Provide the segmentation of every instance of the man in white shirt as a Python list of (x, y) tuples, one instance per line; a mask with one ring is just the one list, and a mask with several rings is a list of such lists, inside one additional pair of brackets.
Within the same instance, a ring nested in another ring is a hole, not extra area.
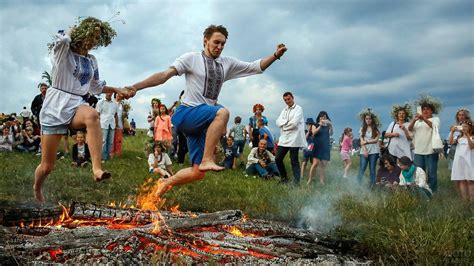
[(306, 146), (305, 132), (304, 125), (305, 127), (303, 111), (302, 107), (298, 105), (294, 102), (294, 98), (291, 92), (287, 92), (283, 94), (283, 99), (287, 106), (282, 111), (280, 115), (276, 121), (276, 125), (280, 128), (280, 136), (275, 160), (280, 174), (282, 183), (288, 183), (288, 177), (283, 161), (286, 155), (290, 150), (290, 156), (295, 185), (298, 186), (300, 181), (300, 168), (298, 156), (299, 149)]
[(117, 117), (118, 109), (118, 104), (112, 100), (112, 92), (107, 92), (104, 100), (101, 100), (97, 105), (96, 109), (99, 114), (100, 118), (100, 122), (103, 133), (102, 161), (108, 160), (111, 152), (114, 138), (114, 133), (116, 126), (118, 122), (118, 115)]
[(134, 92), (146, 88), (156, 86), (164, 83), (173, 76), (185, 74), (186, 88), (182, 99), (182, 103), (177, 109), (172, 118), (172, 122), (176, 129), (184, 133), (187, 139), (192, 167), (183, 169), (170, 178), (163, 181), (156, 193), (159, 197), (174, 185), (184, 184), (202, 179), (207, 171), (220, 171), (224, 169), (214, 162), (214, 149), (226, 127), (229, 117), (229, 111), (222, 106), (216, 104), (222, 85), (227, 80), (261, 73), (284, 54), (287, 50), (284, 44), (279, 44), (273, 54), (262, 59), (251, 62), (244, 62), (232, 57), (221, 57), (228, 35), (226, 27), (211, 25), (204, 31), (204, 50), (200, 52), (187, 53), (178, 58), (167, 70), (155, 74), (129, 88)]

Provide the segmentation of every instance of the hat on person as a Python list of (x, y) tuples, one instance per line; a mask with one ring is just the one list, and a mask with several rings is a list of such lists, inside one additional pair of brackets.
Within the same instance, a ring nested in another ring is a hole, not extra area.
[(307, 124), (315, 124), (315, 123), (313, 119), (314, 118), (307, 118), (306, 123)]

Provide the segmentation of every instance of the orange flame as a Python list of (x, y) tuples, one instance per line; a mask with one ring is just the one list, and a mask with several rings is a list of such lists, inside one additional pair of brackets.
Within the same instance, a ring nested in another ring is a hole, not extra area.
[(230, 226), (224, 225), (223, 228), (228, 232), (235, 236), (242, 237), (250, 236), (251, 237), (255, 237), (256, 235), (252, 233), (243, 233), (238, 227), (234, 226)]
[(152, 180), (150, 177), (145, 183), (141, 186), (139, 195), (137, 197), (137, 204), (139, 208), (143, 210), (147, 210), (156, 211), (164, 205), (165, 201), (166, 200), (161, 198), (156, 195), (158, 191), (162, 188), (162, 183), (160, 182), (155, 182), (155, 183), (150, 189), (150, 184)]
[(176, 214), (181, 213), (179, 210), (180, 205), (178, 203), (177, 205), (170, 208), (170, 210), (171, 212)]

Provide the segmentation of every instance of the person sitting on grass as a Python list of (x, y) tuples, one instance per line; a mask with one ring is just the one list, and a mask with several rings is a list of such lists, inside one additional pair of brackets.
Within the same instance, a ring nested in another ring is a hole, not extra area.
[(238, 148), (234, 143), (234, 137), (230, 136), (229, 135), (226, 139), (226, 144), (224, 148), (224, 158), (222, 162), (223, 166), (227, 169), (235, 169), (236, 167), (236, 161), (239, 156), (238, 152)]
[(251, 175), (257, 174), (263, 178), (268, 179), (275, 175), (280, 176), (277, 166), (275, 162), (275, 156), (271, 152), (266, 149), (267, 145), (267, 140), (261, 139), (258, 144), (258, 147), (254, 147), (251, 151), (248, 156), (248, 160), (246, 168), (246, 174)]
[(427, 183), (427, 179), (425, 171), (421, 167), (417, 167), (410, 158), (406, 157), (407, 156), (402, 156), (398, 161), (399, 166), (402, 171), (399, 177), (400, 181), (399, 186), (406, 186), (407, 188), (411, 188), (416, 194), (426, 195), (431, 199), (432, 191)]
[(391, 187), (396, 185), (400, 182), (399, 177), (401, 173), (401, 169), (398, 166), (395, 159), (392, 156), (388, 155), (383, 155), (380, 160), (380, 166), (377, 172), (376, 181), (376, 185)]
[(274, 146), (273, 136), (272, 135), (269, 129), (265, 126), (264, 121), (263, 119), (259, 119), (257, 120), (257, 124), (259, 131), (259, 139), (263, 139), (267, 140), (267, 145), (266, 149), (271, 152), (273, 152)]
[(40, 140), (40, 136), (38, 135), (34, 135), (33, 132), (34, 131), (32, 127), (27, 127), (26, 129), (22, 130), (21, 135), (22, 133), (22, 142), (15, 148), (19, 151), (24, 152), (36, 152), (39, 148)]
[(13, 145), (15, 141), (13, 135), (14, 134), (10, 134), (10, 129), (8, 126), (4, 126), (2, 130), (2, 134), (0, 137), (0, 152), (11, 151), (13, 150)]
[(163, 152), (164, 150), (163, 144), (159, 143), (155, 143), (153, 147), (153, 152), (149, 154), (148, 160), (149, 168), (149, 172), (157, 174), (164, 178), (167, 178), (173, 175), (172, 164), (171, 160), (167, 153)]
[(85, 143), (85, 133), (82, 131), (78, 131), (76, 134), (76, 142), (73, 146), (72, 151), (72, 156), (73, 160), (72, 165), (76, 167), (85, 167), (90, 161), (90, 153), (89, 148), (87, 143)]

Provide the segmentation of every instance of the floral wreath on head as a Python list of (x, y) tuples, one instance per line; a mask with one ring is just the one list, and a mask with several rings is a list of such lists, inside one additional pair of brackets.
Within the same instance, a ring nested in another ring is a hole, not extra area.
[(439, 114), (439, 113), (442, 109), (442, 103), (440, 99), (430, 95), (426, 94), (421, 94), (419, 97), (419, 99), (415, 101), (415, 105), (423, 107), (424, 106), (429, 106), (432, 110), (434, 114)]
[(262, 111), (263, 112), (265, 108), (263, 108), (265, 107), (261, 104), (258, 103), (254, 105), (253, 108), (253, 112), (255, 113), (257, 108), (260, 108)]
[(378, 128), (380, 128), (382, 125), (377, 115), (374, 112), (373, 113), (371, 108), (365, 108), (359, 112), (358, 117), (363, 124), (365, 120), (365, 117), (368, 115), (370, 115), (372, 119), (372, 123)]
[(412, 110), (410, 104), (406, 103), (404, 105), (400, 105), (398, 104), (392, 105), (391, 113), (391, 117), (396, 121), (398, 120), (398, 112), (404, 110), (406, 115), (405, 122), (409, 121), (412, 117), (413, 115)]
[[(112, 40), (117, 34), (115, 30), (111, 27), (110, 22), (102, 21), (94, 17), (87, 17), (83, 18), (79, 17), (75, 25), (71, 26), (70, 35), (71, 40), (70, 47), (73, 49), (77, 49), (81, 47), (83, 41), (93, 35), (96, 30), (100, 30), (100, 37), (98, 43), (91, 49), (96, 49), (101, 46), (105, 47), (111, 44)], [(48, 43), (48, 50), (52, 50), (54, 46), (54, 42), (52, 43)]]

